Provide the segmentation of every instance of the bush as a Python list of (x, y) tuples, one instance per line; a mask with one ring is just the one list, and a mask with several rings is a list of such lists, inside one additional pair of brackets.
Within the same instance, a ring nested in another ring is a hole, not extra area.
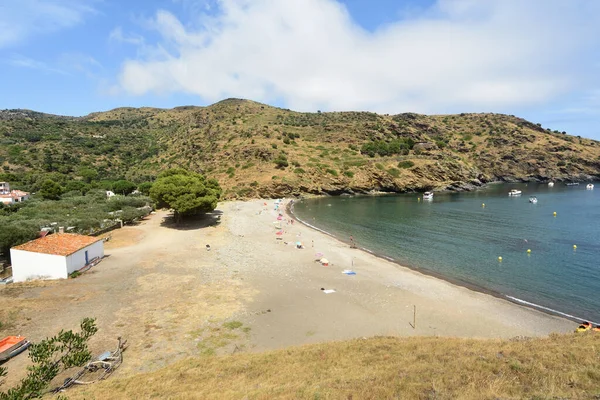
[(353, 172), (349, 171), (345, 171), (343, 174), (348, 177), (351, 178), (353, 178), (354, 174)]
[(271, 145), (273, 149), (277, 149), (278, 148), (277, 144), (274, 143), (272, 144)]
[(338, 172), (336, 170), (332, 169), (326, 169), (326, 173), (330, 174), (334, 176), (338, 176)]
[(395, 178), (398, 178), (400, 175), (401, 171), (399, 169), (395, 168), (391, 168), (386, 171)]
[(557, 166), (561, 167), (566, 166), (566, 162), (562, 160), (561, 160), (557, 162)]
[(284, 169), (289, 166), (289, 164), (287, 158), (284, 154), (280, 154), (274, 161), (276, 165), (276, 168), (283, 169)]
[(380, 170), (384, 170), (386, 168), (382, 165), (384, 164), (378, 163), (377, 164), (376, 162), (375, 167)]
[(398, 163), (398, 167), (401, 168), (406, 169), (410, 168), (414, 166), (414, 162), (413, 162), (409, 160), (404, 160), (406, 161), (401, 161)]
[(301, 168), (296, 168), (294, 171), (294, 173), (299, 174), (301, 174), (305, 173), (305, 170)]

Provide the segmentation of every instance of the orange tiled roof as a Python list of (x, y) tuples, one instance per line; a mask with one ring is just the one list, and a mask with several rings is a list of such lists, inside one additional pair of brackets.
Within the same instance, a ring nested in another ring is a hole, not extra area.
[(49, 235), (42, 238), (36, 239), (12, 248), (12, 249), (19, 250), (41, 253), (56, 255), (67, 256), (102, 239), (97, 237), (93, 237), (76, 234), (63, 233)]

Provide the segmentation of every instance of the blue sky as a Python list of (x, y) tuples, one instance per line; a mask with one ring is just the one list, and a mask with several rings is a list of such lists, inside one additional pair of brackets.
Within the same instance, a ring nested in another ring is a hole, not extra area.
[(418, 112), (427, 113), (494, 112), (518, 115), (571, 134), (600, 139), (600, 23), (600, 2), (583, 0), (220, 0), (2, 0), (0, 8), (0, 108), (22, 108), (67, 115), (81, 115), (122, 106), (172, 107), (187, 104), (206, 105), (228, 97), (242, 97), (303, 111), (330, 110), (366, 110), (384, 113)]

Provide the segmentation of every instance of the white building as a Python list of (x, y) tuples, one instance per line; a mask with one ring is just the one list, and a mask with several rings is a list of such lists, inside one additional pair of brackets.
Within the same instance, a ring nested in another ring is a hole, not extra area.
[(10, 190), (9, 182), (0, 182), (0, 203), (8, 204), (9, 205), (27, 200), (29, 197), (29, 193), (18, 190)]
[(105, 256), (102, 238), (66, 233), (48, 235), (14, 247), (10, 250), (14, 283), (37, 279), (65, 279), (73, 272), (81, 269), (92, 262)]

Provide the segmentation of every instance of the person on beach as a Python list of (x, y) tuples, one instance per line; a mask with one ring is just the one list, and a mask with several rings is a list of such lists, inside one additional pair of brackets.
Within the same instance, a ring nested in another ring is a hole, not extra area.
[(356, 248), (356, 245), (353, 237), (351, 234), (350, 239), (350, 248)]

